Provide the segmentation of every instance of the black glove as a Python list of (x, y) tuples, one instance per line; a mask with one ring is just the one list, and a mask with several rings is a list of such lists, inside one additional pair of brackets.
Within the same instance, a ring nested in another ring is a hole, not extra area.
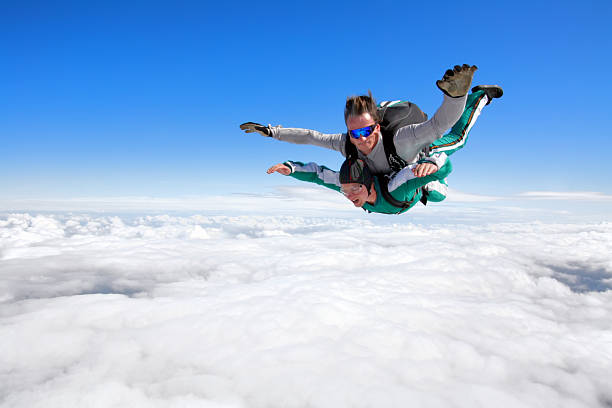
[(447, 95), (451, 97), (461, 97), (467, 94), (470, 88), (474, 73), (478, 68), (475, 66), (470, 66), (464, 63), (462, 66), (456, 65), (453, 70), (447, 70), (441, 80), (436, 81), (436, 85)]
[(271, 131), (269, 127), (267, 126), (262, 125), (258, 123), (251, 122), (247, 122), (240, 125), (240, 129), (245, 131), (245, 133), (257, 133), (263, 136), (270, 137), (271, 137)]

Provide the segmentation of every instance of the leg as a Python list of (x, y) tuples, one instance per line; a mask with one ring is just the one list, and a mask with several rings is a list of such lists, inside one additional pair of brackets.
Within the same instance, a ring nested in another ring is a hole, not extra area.
[[(489, 104), (492, 98), (500, 97), (503, 93), (500, 87), (492, 86), (485, 89), (474, 88), (473, 93), (468, 96), (465, 109), (461, 117), (453, 127), (450, 132), (430, 145), (429, 152), (430, 156), (437, 153), (444, 153), (449, 156), (458, 150), (464, 147), (468, 137), (469, 132), (476, 121), (483, 107)], [(428, 202), (438, 202), (442, 201), (446, 198), (448, 187), (445, 179), (429, 183), (423, 187), (423, 196), (421, 201), (424, 205)], [(492, 95), (491, 92), (499, 90)]]
[(440, 153), (444, 152), (449, 156), (458, 150), (464, 147), (468, 137), (469, 132), (476, 121), (481, 112), (482, 108), (490, 102), (489, 96), (482, 90), (473, 93), (468, 96), (465, 109), (462, 115), (449, 132), (441, 138), (432, 143), (429, 148), (430, 154)]

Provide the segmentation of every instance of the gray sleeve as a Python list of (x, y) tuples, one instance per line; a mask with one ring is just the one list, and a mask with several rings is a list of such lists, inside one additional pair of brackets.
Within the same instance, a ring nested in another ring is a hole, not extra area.
[(398, 155), (406, 160), (412, 161), (414, 155), (444, 135), (446, 131), (454, 125), (459, 119), (464, 111), (467, 98), (467, 95), (459, 98), (454, 98), (444, 95), (444, 99), (442, 104), (431, 119), (423, 123), (410, 125), (400, 128), (394, 136), (394, 141)]
[(339, 133), (337, 134), (326, 134), (313, 130), (297, 128), (284, 128), (280, 126), (270, 126), (271, 133), (271, 137), (278, 140), (296, 144), (305, 144), (317, 146), (338, 151), (345, 155), (344, 146), (346, 138), (346, 134)]

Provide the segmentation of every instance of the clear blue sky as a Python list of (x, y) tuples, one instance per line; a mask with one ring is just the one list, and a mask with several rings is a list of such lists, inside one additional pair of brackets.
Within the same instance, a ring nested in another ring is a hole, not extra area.
[(612, 89), (610, 55), (612, 9), (609, 1), (421, 2), (239, 2), (19, 2), (3, 2), (0, 18), (1, 81), (0, 132), (0, 198), (36, 198), (133, 195), (176, 196), (252, 191), (294, 181), (264, 174), (267, 166), (288, 159), (319, 162), (335, 168), (341, 164), (340, 154), (319, 148), (293, 145), (242, 133), (237, 127), (244, 120), (332, 132), (343, 130), (342, 108), (347, 95), (372, 91), (378, 99), (410, 99), (431, 115), (443, 100), (434, 83), (449, 66), (462, 62), (479, 65), (474, 83), (498, 83), (506, 89), (504, 97), (487, 107), (473, 131), (469, 146), (453, 158), (455, 170), (449, 181), (452, 187), (473, 193), (510, 194), (531, 190), (612, 192), (609, 164)]

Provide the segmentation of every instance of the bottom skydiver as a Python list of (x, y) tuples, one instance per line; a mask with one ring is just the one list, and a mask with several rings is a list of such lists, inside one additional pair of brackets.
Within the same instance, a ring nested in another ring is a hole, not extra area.
[(446, 198), (447, 190), (446, 178), (452, 170), (452, 165), (448, 157), (465, 146), (470, 131), (482, 110), (494, 98), (500, 97), (503, 93), (502, 89), (495, 85), (476, 86), (468, 97), (465, 109), (461, 117), (447, 134), (430, 145), (428, 151), (428, 156), (405, 167), (394, 175), (373, 175), (363, 160), (352, 158), (345, 160), (339, 172), (317, 164), (292, 161), (276, 164), (267, 170), (268, 175), (276, 172), (293, 177), (299, 180), (315, 183), (343, 193), (354, 205), (370, 212), (389, 214), (400, 214), (411, 208), (418, 202), (440, 202)]

